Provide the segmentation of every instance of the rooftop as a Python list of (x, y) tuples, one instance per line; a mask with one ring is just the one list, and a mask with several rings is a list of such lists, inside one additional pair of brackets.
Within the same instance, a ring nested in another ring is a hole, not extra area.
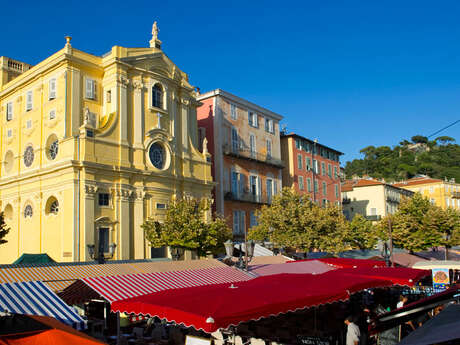
[[(315, 141), (302, 136), (297, 134), (293, 132), (285, 134), (281, 134), (281, 138), (286, 137), (292, 137), (302, 139), (307, 141), (311, 143), (311, 144), (315, 144)], [(344, 153), (332, 148), (322, 144), (316, 142), (316, 145), (330, 150), (340, 155), (343, 155)]]

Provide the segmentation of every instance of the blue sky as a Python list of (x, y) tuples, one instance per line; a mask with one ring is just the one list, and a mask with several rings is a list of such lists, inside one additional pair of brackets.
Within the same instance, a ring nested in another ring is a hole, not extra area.
[[(395, 145), (401, 140), (417, 134), (428, 135), (460, 118), (460, 23), (460, 1), (349, 1), (237, 1), (225, 2), (207, 1), (183, 2), (155, 1), (79, 1), (77, 6), (69, 2), (4, 2), (0, 14), (3, 32), (0, 36), (0, 54), (26, 62), (36, 64), (65, 45), (64, 35), (71, 35), (73, 47), (98, 55), (105, 53), (114, 45), (137, 47), (148, 46), (153, 20), (158, 21), (164, 51), (182, 70), (189, 74), (191, 83), (204, 91), (221, 88), (283, 115), (288, 129), (344, 152), (343, 162), (360, 157), (359, 150), (368, 145)], [(460, 123), (439, 134), (452, 136), (460, 143)]]

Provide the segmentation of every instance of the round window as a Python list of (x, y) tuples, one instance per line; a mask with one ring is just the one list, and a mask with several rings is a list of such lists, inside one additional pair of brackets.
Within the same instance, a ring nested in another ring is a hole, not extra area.
[(32, 165), (34, 158), (34, 151), (32, 146), (30, 145), (28, 146), (27, 146), (24, 152), (24, 163), (26, 167), (30, 167)]
[(32, 206), (31, 205), (27, 205), (24, 210), (24, 218), (29, 218), (27, 217), (31, 218), (33, 214)]
[(55, 159), (58, 153), (59, 145), (58, 140), (56, 140), (52, 142), (49, 148), (49, 157), (53, 160)]
[(150, 146), (149, 153), (149, 157), (152, 164), (152, 165), (158, 169), (163, 169), (165, 164), (165, 150), (163, 146), (158, 143), (154, 143)]

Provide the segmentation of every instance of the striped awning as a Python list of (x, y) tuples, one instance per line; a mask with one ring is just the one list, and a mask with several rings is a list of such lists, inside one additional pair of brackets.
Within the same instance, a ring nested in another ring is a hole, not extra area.
[(100, 296), (111, 302), (128, 298), (171, 289), (185, 288), (213, 284), (228, 283), (251, 280), (255, 276), (232, 267), (224, 266), (226, 267), (218, 267), (190, 270), (136, 274), (96, 277), (82, 279), (74, 283), (59, 294), (68, 303), (77, 303)]
[(43, 283), (38, 280), (33, 282), (9, 283), (0, 284), (0, 310), (9, 312), (15, 314), (50, 316), (77, 329), (81, 330), (86, 328), (86, 323), (79, 315)]
[(208, 260), (170, 261), (153, 261), (127, 262), (99, 264), (87, 263), (86, 262), (71, 264), (57, 264), (26, 266), (19, 266), (9, 265), (6, 267), (0, 267), (0, 283), (8, 283), (30, 281), (40, 281), (44, 282), (54, 291), (61, 291), (78, 279), (103, 276), (144, 273), (163, 271), (173, 271), (200, 268), (221, 267), (226, 265), (214, 259)]

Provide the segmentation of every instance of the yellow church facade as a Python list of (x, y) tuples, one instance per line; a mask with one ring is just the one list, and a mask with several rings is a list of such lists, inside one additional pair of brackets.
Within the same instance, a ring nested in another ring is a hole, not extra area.
[(208, 153), (198, 151), (198, 133), (196, 115), (197, 102), (194, 87), (189, 84), (187, 76), (162, 52), (155, 23), (149, 48), (127, 48), (116, 46), (103, 56), (95, 56), (73, 48), (69, 36), (63, 49), (34, 66), (4, 57), (0, 57), (0, 107), (1, 111), (0, 176), (0, 207), (11, 230), (5, 239), (9, 242), (0, 246), (0, 263), (11, 263), (23, 253), (46, 253), (57, 261), (91, 261), (88, 244), (108, 253), (110, 244), (116, 244), (114, 259), (138, 259), (151, 257), (151, 250), (145, 239), (141, 225), (147, 217), (161, 218), (171, 198), (185, 196), (210, 197), (213, 186)]

